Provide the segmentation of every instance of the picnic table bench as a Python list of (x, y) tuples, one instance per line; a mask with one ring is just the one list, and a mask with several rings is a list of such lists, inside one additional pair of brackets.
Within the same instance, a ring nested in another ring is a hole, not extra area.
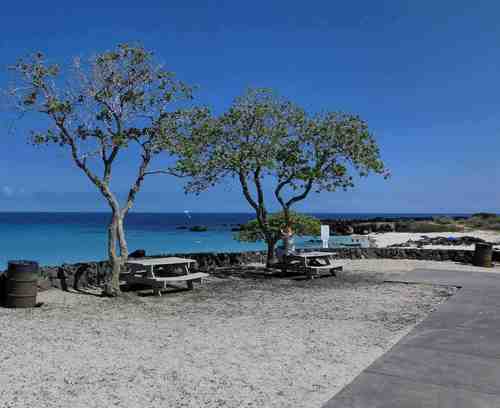
[(201, 272), (191, 273), (190, 269), (191, 265), (197, 262), (192, 259), (176, 257), (164, 257), (162, 258), (154, 258), (127, 260), (126, 264), (130, 272), (121, 275), (121, 279), (130, 284), (141, 284), (151, 286), (155, 294), (161, 296), (161, 290), (166, 289), (169, 284), (177, 282), (186, 282), (188, 289), (193, 289), (193, 283), (197, 282), (201, 283), (202, 278), (208, 277), (210, 275)]
[(336, 259), (335, 260), (336, 252), (330, 252), (314, 251), (312, 252), (307, 252), (289, 255), (286, 256), (284, 268), (285, 272), (289, 270), (300, 272), (304, 272), (310, 279), (320, 276), (322, 272), (326, 272), (336, 276), (336, 271), (341, 270), (345, 263)]

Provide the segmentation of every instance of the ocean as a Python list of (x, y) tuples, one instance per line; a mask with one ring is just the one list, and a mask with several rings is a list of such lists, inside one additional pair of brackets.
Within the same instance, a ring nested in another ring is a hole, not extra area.
[[(107, 226), (110, 215), (105, 213), (77, 213), (33, 212), (29, 213), (13, 212), (0, 213), (0, 268), (5, 269), (8, 260), (19, 259), (28, 259), (37, 261), (42, 265), (56, 265), (84, 261), (101, 260), (106, 258)], [(252, 213), (189, 213), (130, 213), (126, 220), (126, 233), (130, 252), (136, 249), (145, 249), (148, 254), (203, 252), (233, 252), (265, 249), (264, 243), (242, 243), (235, 240), (231, 229), (254, 218)], [(318, 213), (313, 215), (319, 218), (342, 219), (365, 219), (377, 216), (386, 217), (403, 217), (414, 218), (427, 217), (433, 214), (350, 214)], [(349, 241), (348, 237), (332, 237), (331, 246), (340, 245)], [(205, 232), (192, 232), (182, 227), (205, 226), (209, 229)], [(308, 241), (313, 237), (296, 239), (297, 247), (311, 245)]]

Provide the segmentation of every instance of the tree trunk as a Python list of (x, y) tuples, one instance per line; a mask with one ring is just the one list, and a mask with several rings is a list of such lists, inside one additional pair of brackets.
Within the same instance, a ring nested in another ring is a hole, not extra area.
[(287, 255), (289, 254), (290, 246), (290, 237), (288, 234), (287, 228), (286, 227), (285, 232), (282, 236), (283, 246), (284, 254)]
[(285, 255), (288, 255), (290, 250), (290, 238), (291, 238), (288, 234), (288, 228), (291, 228), (289, 208), (285, 207), (283, 209), (285, 224), (285, 233), (282, 237), (284, 250)]
[(270, 267), (277, 262), (275, 251), (276, 242), (274, 241), (269, 241), (268, 239), (267, 244), (267, 250), (266, 267)]
[(122, 261), (120, 256), (117, 254), (118, 234), (118, 222), (120, 218), (118, 213), (115, 211), (113, 211), (112, 218), (110, 223), (108, 227), (108, 254), (109, 260), (111, 267), (111, 279), (109, 283), (105, 288), (104, 293), (109, 296), (118, 296), (120, 292), (119, 278), (120, 274)]
[(123, 226), (125, 214), (122, 214), (119, 218), (118, 216), (117, 225), (117, 229), (118, 241), (120, 249), (120, 256), (123, 264), (127, 261), (129, 252), (125, 236), (124, 228)]

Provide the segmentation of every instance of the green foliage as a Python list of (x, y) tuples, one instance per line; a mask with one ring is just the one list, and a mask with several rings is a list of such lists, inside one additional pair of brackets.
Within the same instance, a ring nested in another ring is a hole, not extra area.
[(304, 109), (286, 99), (279, 97), (269, 89), (249, 90), (235, 101), (228, 111), (218, 117), (213, 118), (206, 114), (201, 126), (197, 126), (193, 132), (178, 140), (174, 150), (178, 156), (176, 171), (179, 175), (191, 177), (185, 191), (199, 193), (229, 177), (238, 179), (244, 196), (255, 212), (257, 218), (249, 232), (242, 231), (240, 239), (265, 239), (268, 244), (269, 257), (276, 235), (266, 209), (268, 202), (262, 186), (265, 178), (268, 184), (274, 183), (274, 195), (283, 210), (283, 223), (288, 224), (287, 217), (294, 204), (306, 198), (311, 191), (332, 191), (354, 187), (354, 175), (363, 177), (371, 173), (389, 176), (380, 157), (378, 147), (365, 122), (356, 115), (333, 112), (317, 115), (308, 114)]
[(411, 220), (407, 221), (401, 221), (396, 224), (396, 232), (426, 233), (453, 232), (459, 232), (463, 231), (463, 227), (453, 224), (441, 224), (425, 221), (420, 221)]
[(189, 228), (189, 230), (193, 232), (205, 232), (209, 229), (207, 227), (203, 226), (194, 226)]
[(178, 171), (194, 178), (187, 186), (188, 191), (200, 192), (217, 183), (227, 176), (259, 178), (271, 175), (277, 179), (277, 195), (290, 205), (299, 200), (291, 198), (287, 201), (283, 196), (287, 187), (290, 193), (305, 192), (305, 197), (313, 187), (317, 191), (334, 191), (338, 188), (346, 189), (354, 185), (352, 172), (364, 177), (372, 172), (389, 176), (380, 157), (377, 145), (365, 122), (356, 115), (333, 112), (320, 115), (309, 115), (304, 109), (266, 89), (247, 90), (244, 95), (238, 98), (226, 113), (207, 122), (201, 131), (185, 139), (177, 146), (179, 156)]
[[(81, 169), (102, 194), (112, 210), (113, 214), (109, 228), (108, 254), (113, 266), (113, 290), (119, 293), (119, 276), (120, 264), (129, 256), (122, 221), (132, 206), (146, 176), (160, 171), (150, 172), (148, 168), (155, 155), (174, 144), (178, 135), (184, 135), (195, 122), (207, 115), (206, 110), (200, 109), (174, 108), (173, 103), (189, 101), (192, 97), (191, 88), (185, 84), (174, 79), (174, 74), (155, 62), (152, 53), (139, 46), (120, 44), (113, 50), (99, 54), (87, 61), (75, 59), (72, 68), (64, 71), (58, 65), (47, 62), (42, 52), (21, 60), (10, 68), (17, 78), (10, 94), (17, 110), (23, 113), (34, 113), (41, 119), (42, 129), (33, 129), (31, 140), (35, 145), (51, 144), (66, 149), (76, 166)], [(113, 165), (124, 149), (133, 150), (126, 156), (127, 166), (131, 166), (134, 151), (138, 163), (135, 177), (130, 186), (125, 203), (120, 203), (110, 186)], [(120, 255), (116, 255), (119, 247)]]
[(302, 113), (299, 109), (288, 102), (276, 98), (270, 89), (249, 90), (244, 96), (237, 98), (229, 110), (218, 118), (211, 118), (206, 114), (203, 124), (181, 141), (177, 146), (177, 152), (180, 157), (177, 166), (177, 170), (184, 175), (188, 175), (193, 178), (187, 185), (187, 191), (200, 192), (217, 183), (228, 176), (232, 177), (247, 176), (259, 171), (259, 178), (276, 169), (276, 162), (282, 142), (286, 137), (290, 126)]
[(191, 87), (174, 79), (174, 74), (154, 62), (153, 54), (140, 46), (121, 44), (113, 50), (99, 54), (87, 61), (76, 59), (70, 69), (62, 69), (59, 65), (48, 62), (42, 53), (36, 53), (17, 62), (10, 69), (16, 76), (16, 81), (10, 93), (19, 111), (44, 114), (53, 125), (45, 129), (33, 131), (31, 141), (35, 144), (52, 144), (73, 149), (80, 160), (96, 157), (108, 159), (109, 150), (115, 150), (112, 157), (116, 157), (116, 150), (127, 147), (131, 143), (137, 143), (153, 153), (158, 151), (168, 135), (161, 130), (172, 130), (184, 111), (179, 109), (173, 111), (169, 109), (172, 102), (192, 99)]
[(420, 233), (443, 232), (459, 232), (464, 231), (464, 228), (472, 229), (493, 230), (500, 231), (500, 215), (489, 213), (480, 213), (472, 215), (470, 218), (463, 220), (454, 220), (448, 217), (435, 217), (432, 222), (427, 221), (415, 220), (401, 221), (397, 223), (396, 228), (397, 232), (413, 232)]
[[(295, 236), (316, 236), (320, 234), (320, 221), (314, 217), (302, 214), (291, 212), (290, 215), (290, 224)], [(242, 226), (240, 231), (235, 235), (235, 238), (240, 241), (248, 242), (265, 241), (266, 237), (263, 233), (258, 221), (259, 220), (253, 220)], [(285, 216), (282, 212), (269, 215), (268, 220), (268, 228), (271, 233), (273, 243), (281, 239), (282, 231), (286, 224)]]
[(437, 224), (445, 225), (454, 223), (454, 221), (452, 218), (444, 216), (439, 216), (441, 217), (433, 217), (433, 222)]
[(495, 213), (491, 213), (482, 212), (478, 213), (472, 214), (471, 219), (479, 219), (483, 220), (492, 219), (497, 219), (500, 217)]
[(500, 230), (500, 218), (497, 214), (489, 213), (479, 213), (473, 215), (465, 221), (465, 225), (470, 228), (489, 230)]

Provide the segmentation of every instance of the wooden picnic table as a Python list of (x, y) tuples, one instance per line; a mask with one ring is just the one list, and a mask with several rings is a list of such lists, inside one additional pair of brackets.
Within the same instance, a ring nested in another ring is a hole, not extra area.
[(209, 276), (207, 273), (198, 272), (192, 273), (190, 267), (197, 262), (190, 258), (171, 257), (164, 257), (160, 258), (149, 258), (128, 260), (126, 264), (131, 271), (122, 275), (122, 279), (129, 283), (143, 284), (153, 287), (155, 294), (161, 296), (161, 289), (165, 289), (171, 282), (186, 282), (188, 289), (193, 289), (193, 281), (201, 282), (202, 278)]
[(312, 279), (317, 276), (321, 275), (321, 272), (326, 272), (330, 273), (334, 276), (336, 275), (336, 271), (340, 269), (344, 266), (344, 262), (335, 259), (337, 253), (333, 252), (313, 251), (311, 252), (306, 252), (289, 255), (286, 256), (286, 264), (285, 268), (297, 271), (303, 271)]

